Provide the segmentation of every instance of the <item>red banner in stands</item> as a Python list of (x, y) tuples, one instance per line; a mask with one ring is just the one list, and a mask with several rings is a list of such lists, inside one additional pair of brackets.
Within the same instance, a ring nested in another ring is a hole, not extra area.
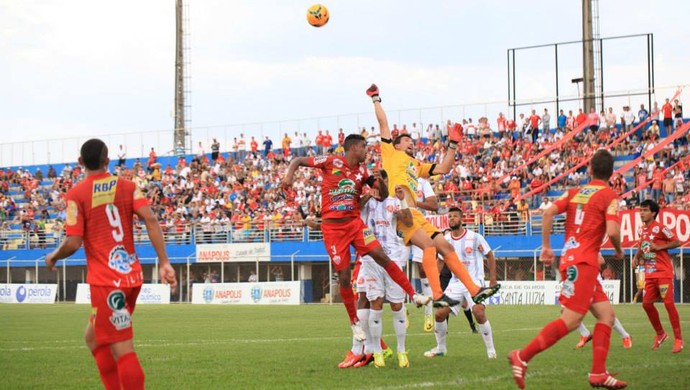
[[(672, 209), (662, 209), (659, 214), (657, 220), (664, 226), (669, 228), (681, 242), (681, 246), (690, 244), (690, 212)], [(623, 248), (628, 248), (635, 247), (639, 239), (641, 229), (643, 225), (639, 215), (639, 209), (634, 210), (621, 211), (621, 239)], [(614, 249), (607, 236), (602, 246), (603, 249)]]

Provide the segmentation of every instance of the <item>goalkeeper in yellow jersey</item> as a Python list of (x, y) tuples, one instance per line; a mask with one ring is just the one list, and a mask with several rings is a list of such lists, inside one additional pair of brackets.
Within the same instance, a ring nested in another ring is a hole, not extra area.
[(393, 142), (386, 115), (381, 105), (378, 87), (373, 83), (366, 93), (373, 101), (377, 120), (380, 126), (381, 140), (381, 156), (384, 170), (388, 173), (389, 192), (394, 193), (397, 186), (401, 186), (405, 191), (405, 198), (402, 202), (402, 208), (412, 215), (413, 225), (409, 227), (401, 223), (397, 223), (397, 231), (407, 245), (414, 244), (423, 250), (422, 264), (432, 290), (435, 307), (449, 307), (459, 303), (443, 294), (440, 284), (437, 260), (437, 254), (441, 254), (446, 264), (451, 271), (467, 288), (475, 303), (480, 303), (497, 292), (501, 284), (490, 287), (479, 287), (473, 281), (466, 268), (460, 261), (452, 246), (444, 239), (443, 234), (430, 224), (416, 208), (416, 195), (418, 187), (418, 178), (451, 172), (461, 134), (457, 129), (449, 129), (449, 142), (447, 152), (440, 164), (423, 163), (414, 158), (414, 142), (409, 134), (401, 133)]

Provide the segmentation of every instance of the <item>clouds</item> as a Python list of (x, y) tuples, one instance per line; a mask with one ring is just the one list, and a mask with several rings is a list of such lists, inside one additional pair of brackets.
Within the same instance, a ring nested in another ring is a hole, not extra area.
[[(194, 127), (342, 114), (353, 126), (371, 123), (370, 113), (360, 117), (344, 115), (372, 110), (362, 91), (372, 82), (380, 83), (388, 109), (455, 105), (459, 103), (497, 101), (501, 103), (443, 110), (439, 117), (488, 114), (507, 110), (506, 50), (511, 47), (578, 39), (581, 32), (579, 2), (523, 1), (474, 2), (441, 1), (430, 4), (410, 1), (333, 0), (327, 3), (333, 18), (322, 30), (309, 27), (305, 20), (306, 4), (283, 0), (251, 1), (191, 0), (191, 115)], [(0, 107), (4, 107), (0, 122), (6, 142), (62, 136), (171, 130), (174, 84), (174, 1), (164, 0), (111, 2), (32, 0), (0, 3)], [(690, 83), (686, 70), (690, 59), (681, 38), (688, 34), (681, 17), (690, 6), (684, 2), (660, 0), (650, 9), (648, 3), (614, 0), (600, 3), (601, 33), (606, 36), (655, 31), (656, 85)], [(623, 89), (641, 71), (625, 50), (610, 58), (607, 84)], [(553, 93), (547, 66), (537, 62), (522, 70), (523, 89), (540, 96)], [(581, 60), (564, 56), (563, 68), (577, 74)], [(561, 93), (576, 94), (574, 87), (564, 82)], [(409, 118), (432, 117), (429, 111)], [(395, 115), (403, 122), (408, 114)], [(334, 127), (346, 121), (332, 120)]]

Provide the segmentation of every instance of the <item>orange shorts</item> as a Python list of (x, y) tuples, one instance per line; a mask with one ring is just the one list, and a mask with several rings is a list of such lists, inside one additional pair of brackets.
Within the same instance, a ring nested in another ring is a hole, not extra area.
[(661, 300), (665, 303), (670, 303), (674, 302), (674, 282), (672, 278), (646, 278), (645, 282), (643, 299), (643, 303), (653, 303)]
[(599, 302), (608, 301), (608, 297), (605, 293), (601, 284), (596, 277), (599, 275), (599, 269), (585, 263), (578, 263), (567, 267), (561, 270), (562, 283), (559, 299), (560, 304), (569, 309), (584, 315), (589, 311), (591, 304)]
[(94, 326), (96, 338), (98, 345), (108, 345), (117, 342), (128, 340), (133, 337), (132, 324), (132, 316), (141, 287), (124, 288), (120, 288), (101, 286), (90, 286), (92, 313), (90, 319), (90, 323)]
[(405, 224), (398, 220), (396, 228), (398, 232), (398, 235), (402, 237), (405, 245), (410, 245), (410, 240), (413, 234), (419, 229), (423, 229), (430, 238), (433, 234), (438, 232), (438, 229), (431, 224), (418, 209), (414, 208), (410, 209), (413, 219), (413, 225), (408, 227)]
[(361, 256), (365, 255), (381, 246), (375, 237), (371, 229), (363, 222), (361, 218), (353, 218), (352, 220), (341, 223), (322, 223), (323, 241), (331, 261), (336, 271), (341, 271), (349, 267), (351, 258), (350, 251), (350, 246), (353, 245), (357, 253)]

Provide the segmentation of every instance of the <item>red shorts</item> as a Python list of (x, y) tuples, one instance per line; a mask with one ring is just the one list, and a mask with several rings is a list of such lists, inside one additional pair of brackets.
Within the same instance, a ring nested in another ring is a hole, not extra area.
[(670, 303), (674, 302), (674, 286), (672, 278), (646, 278), (645, 283), (643, 299), (643, 303), (653, 303), (661, 300), (665, 303)]
[(608, 297), (597, 279), (599, 273), (599, 269), (585, 263), (577, 263), (579, 264), (570, 265), (560, 271), (563, 282), (560, 293), (559, 300), (560, 304), (567, 308), (583, 315), (587, 313), (593, 303), (608, 301)]
[(92, 313), (90, 319), (90, 323), (94, 326), (96, 339), (98, 345), (106, 345), (131, 339), (133, 336), (131, 316), (135, 308), (137, 298), (142, 287), (120, 288), (101, 286), (90, 286)]
[(359, 218), (353, 218), (352, 220), (340, 223), (322, 223), (323, 240), (327, 251), (336, 271), (341, 271), (348, 267), (351, 259), (350, 250), (350, 245), (354, 246), (357, 253), (362, 256), (380, 247), (381, 247), (370, 228)]

